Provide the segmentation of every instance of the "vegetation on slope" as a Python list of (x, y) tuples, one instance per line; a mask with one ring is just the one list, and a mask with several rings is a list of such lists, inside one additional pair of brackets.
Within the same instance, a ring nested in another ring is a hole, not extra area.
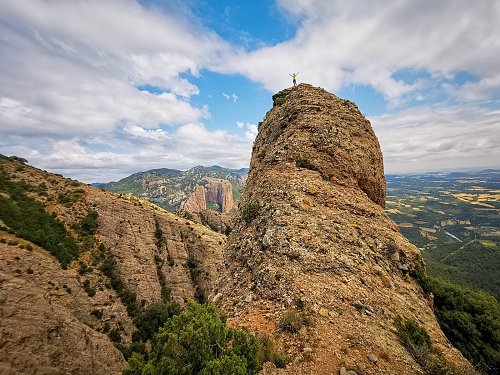
[(434, 311), (441, 328), (452, 344), (477, 368), (481, 371), (488, 374), (497, 374), (500, 369), (500, 304), (494, 297), (483, 291), (477, 291), (467, 287), (454, 284), (442, 279), (427, 277), (421, 272), (417, 272), (413, 276), (420, 284), (425, 292), (434, 294)]
[(43, 205), (27, 195), (27, 192), (33, 188), (24, 183), (12, 182), (4, 170), (0, 170), (0, 218), (16, 236), (28, 240), (45, 249), (57, 258), (63, 268), (67, 267), (70, 262), (78, 256), (80, 249), (75, 240), (60, 221), (54, 215), (46, 212)]
[(491, 374), (497, 374), (500, 369), (500, 305), (494, 297), (484, 292), (475, 291), (469, 288), (452, 284), (441, 279), (433, 278), (427, 278), (425, 287), (434, 295), (435, 314), (441, 327), (448, 338), (457, 349), (474, 365), (484, 372)]
[(124, 375), (155, 374), (176, 374), (180, 375), (197, 374), (229, 374), (240, 375), (255, 374), (261, 369), (264, 362), (270, 360), (274, 361), (278, 365), (284, 366), (283, 355), (275, 352), (272, 345), (269, 341), (262, 341), (243, 330), (228, 328), (226, 324), (226, 317), (218, 311), (214, 305), (209, 303), (201, 305), (189, 300), (184, 310), (179, 314), (175, 314), (168, 319), (163, 327), (159, 329), (153, 341), (151, 353), (133, 353), (129, 360), (129, 367), (124, 371)]

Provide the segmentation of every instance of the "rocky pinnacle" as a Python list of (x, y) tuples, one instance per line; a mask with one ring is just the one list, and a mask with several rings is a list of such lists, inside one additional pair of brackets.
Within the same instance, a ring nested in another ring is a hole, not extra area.
[[(355, 104), (311, 85), (301, 84), (282, 93), (282, 98), (266, 115), (254, 144), (248, 181), (240, 206), (241, 218), (228, 239), (224, 271), (212, 296), (228, 314), (232, 325), (245, 327), (261, 335), (271, 336), (292, 362), (283, 370), (268, 364), (263, 373), (298, 374), (338, 374), (341, 370), (367, 374), (419, 374), (425, 371), (399, 342), (394, 321), (398, 318), (416, 320), (429, 334), (435, 349), (443, 359), (460, 368), (468, 368), (468, 363), (444, 336), (433, 313), (431, 296), (427, 296), (412, 276), (425, 270), (420, 251), (401, 235), (397, 226), (384, 212), (385, 186), (382, 155), (378, 141), (368, 120), (364, 118)], [(289, 316), (295, 319), (294, 326), (286, 326)]]

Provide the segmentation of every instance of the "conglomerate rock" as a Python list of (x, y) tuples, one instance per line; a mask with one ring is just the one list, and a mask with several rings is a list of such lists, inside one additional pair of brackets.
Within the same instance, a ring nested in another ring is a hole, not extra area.
[[(469, 364), (448, 341), (439, 327), (432, 309), (432, 301), (409, 275), (424, 268), (420, 252), (401, 235), (397, 226), (384, 212), (385, 190), (382, 156), (377, 139), (369, 123), (354, 104), (325, 91), (305, 84), (290, 90), (283, 103), (272, 108), (266, 115), (254, 144), (249, 176), (240, 206), (242, 217), (230, 236), (224, 259), (225, 269), (213, 297), (229, 315), (231, 324), (273, 337), (293, 361), (284, 370), (267, 366), (263, 373), (310, 374), (338, 374), (341, 369), (356, 369), (365, 374), (422, 374), (423, 369), (399, 342), (394, 322), (397, 316), (418, 321), (430, 335), (435, 349), (449, 362), (459, 367), (468, 368)], [(279, 329), (286, 311), (303, 308), (313, 322), (292, 333)]]

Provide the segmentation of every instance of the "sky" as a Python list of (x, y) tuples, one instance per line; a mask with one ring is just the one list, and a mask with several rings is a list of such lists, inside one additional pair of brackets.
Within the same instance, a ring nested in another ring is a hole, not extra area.
[(386, 173), (403, 173), (500, 167), (500, 0), (252, 0), (163, 0), (26, 0), (20, 1), (0, 0), (0, 154), (24, 157), (31, 165), (88, 183), (115, 181), (136, 172), (156, 168), (188, 169), (197, 165), (219, 165), (231, 168), (248, 167), (253, 141), (258, 131), (257, 125), (272, 106), (272, 94), (291, 85), (290, 73), (298, 72), (298, 81), (318, 86), (356, 103), (363, 114), (371, 121), (382, 148)]

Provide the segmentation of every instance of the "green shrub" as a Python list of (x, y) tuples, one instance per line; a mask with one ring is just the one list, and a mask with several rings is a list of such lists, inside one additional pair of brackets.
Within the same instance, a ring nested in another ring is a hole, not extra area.
[(259, 353), (260, 359), (258, 360), (262, 363), (268, 362), (272, 362), (277, 368), (285, 368), (288, 361), (288, 358), (286, 354), (278, 350), (276, 350), (275, 345), (272, 339), (268, 337), (262, 337), (259, 339), (261, 346)]
[(135, 341), (140, 341), (138, 340), (146, 341), (152, 339), (155, 333), (171, 318), (176, 315), (180, 314), (181, 310), (180, 306), (174, 302), (167, 303), (157, 302), (148, 306), (139, 314), (134, 319), (134, 323), (138, 330), (134, 335)]
[(431, 350), (431, 342), (430, 337), (425, 330), (415, 320), (405, 320), (400, 317), (398, 317), (395, 322), (400, 340), (403, 345), (418, 363), (425, 367)]
[(158, 249), (159, 249), (163, 246), (164, 242), (163, 232), (156, 218), (155, 219), (155, 232), (154, 230), (155, 242)]
[(16, 182), (12, 182), (4, 171), (0, 169), (0, 193), (5, 193), (0, 195), (0, 219), (10, 228), (10, 232), (37, 245), (50, 252), (53, 256), (57, 258), (63, 268), (66, 268), (69, 263), (78, 256), (81, 250), (71, 235), (60, 221), (52, 214), (46, 212), (44, 206), (27, 195), (26, 192), (30, 190), (30, 186), (24, 183)]
[(132, 290), (128, 289), (122, 280), (120, 276), (118, 271), (118, 267), (117, 263), (112, 254), (109, 253), (105, 254), (101, 264), (101, 270), (103, 274), (109, 278), (111, 287), (113, 288), (124, 305), (126, 306), (129, 316), (134, 317), (141, 310), (137, 304), (137, 300), (136, 295)]
[(241, 216), (246, 223), (248, 224), (254, 220), (257, 216), (261, 208), (258, 202), (255, 202), (251, 201), (249, 202), (240, 204), (239, 208)]
[(93, 210), (89, 210), (87, 214), (81, 221), (79, 225), (79, 234), (84, 236), (85, 235), (93, 235), (96, 233), (98, 226), (98, 212)]
[(170, 255), (172, 254), (168, 254), (167, 257), (167, 262), (170, 267), (173, 267), (175, 264), (174, 258)]
[(78, 272), (80, 275), (84, 275), (92, 271), (93, 270), (91, 266), (90, 268), (85, 262), (80, 261), (79, 263), (79, 267)]
[(90, 314), (91, 315), (97, 318), (97, 319), (101, 319), (103, 315), (103, 311), (100, 309), (93, 309)]
[(226, 317), (217, 311), (216, 307), (212, 304), (201, 305), (189, 300), (183, 312), (170, 318), (160, 330), (153, 341), (152, 350), (147, 360), (140, 354), (132, 354), (129, 365), (123, 374), (176, 374), (180, 375), (197, 374), (215, 375), (230, 374), (255, 374), (262, 368), (262, 345), (258, 339), (245, 331), (228, 328), (226, 324)]
[(95, 289), (92, 288), (89, 280), (87, 278), (83, 283), (82, 285), (84, 290), (85, 290), (89, 297), (91, 297), (95, 296), (96, 292)]
[(113, 343), (120, 343), (122, 340), (120, 332), (117, 328), (114, 328), (109, 331), (108, 336)]
[(273, 103), (273, 107), (278, 106), (279, 106), (285, 103), (285, 100), (288, 95), (291, 91), (290, 89), (286, 89), (282, 90), (272, 96)]
[(315, 165), (310, 162), (310, 160), (304, 157), (301, 157), (296, 160), (296, 166), (300, 168), (309, 169), (309, 170), (318, 171), (318, 169)]

